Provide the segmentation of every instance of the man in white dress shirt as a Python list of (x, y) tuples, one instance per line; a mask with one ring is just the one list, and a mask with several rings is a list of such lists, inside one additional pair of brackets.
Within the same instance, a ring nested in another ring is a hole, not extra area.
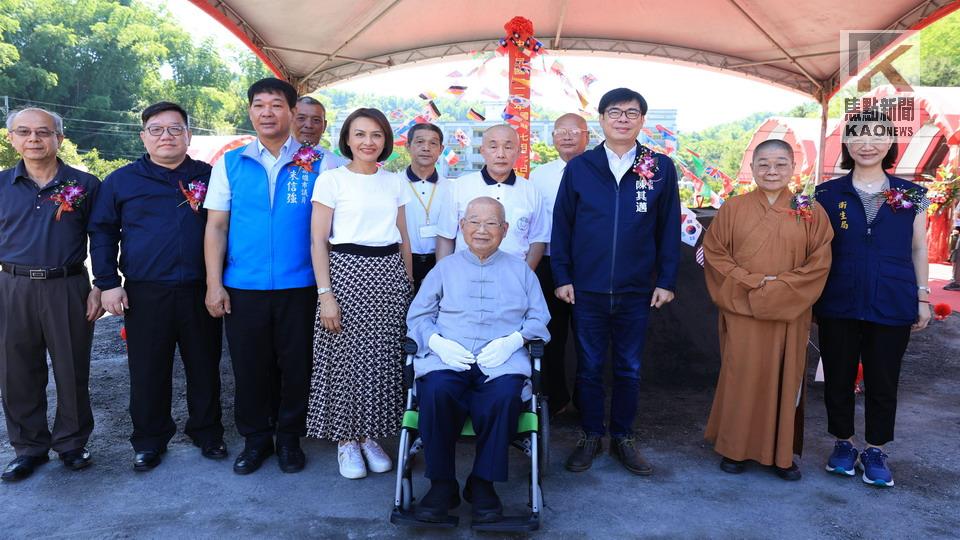
[(519, 137), (512, 127), (503, 123), (489, 128), (484, 132), (480, 151), (485, 163), (481, 171), (469, 174), (457, 179), (453, 184), (450, 194), (444, 202), (438, 226), (437, 251), (438, 259), (453, 252), (467, 249), (458, 226), (468, 204), (477, 197), (486, 196), (497, 200), (505, 207), (509, 229), (500, 247), (502, 251), (525, 260), (532, 270), (537, 267), (550, 236), (549, 219), (544, 209), (543, 198), (534, 186), (527, 179), (517, 176), (513, 168), (519, 153)]
[(451, 188), (452, 182), (448, 179), (439, 177), (436, 164), (443, 149), (443, 132), (439, 127), (431, 123), (420, 123), (413, 126), (407, 133), (407, 148), (410, 155), (411, 162), (405, 172), (408, 187), (415, 199), (405, 206), (405, 215), (413, 260), (414, 289), (418, 291), (423, 280), (436, 263), (436, 254), (438, 227), (442, 206)]
[[(550, 246), (548, 242), (544, 255), (536, 269), (536, 273), (544, 293), (551, 316), (549, 331), (553, 338), (545, 349), (543, 376), (551, 413), (556, 414), (560, 412), (569, 404), (571, 396), (567, 388), (565, 365), (565, 352), (570, 320), (571, 306), (554, 295), (556, 287), (550, 265)], [(555, 122), (553, 133), (553, 144), (559, 154), (559, 158), (542, 165), (533, 170), (529, 179), (542, 195), (548, 223), (552, 225), (553, 209), (562, 176), (567, 162), (585, 152), (589, 139), (589, 129), (583, 117), (573, 112), (560, 116)]]

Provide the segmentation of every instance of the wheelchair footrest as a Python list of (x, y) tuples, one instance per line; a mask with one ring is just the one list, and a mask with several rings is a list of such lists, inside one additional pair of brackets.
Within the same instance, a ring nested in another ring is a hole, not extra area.
[(394, 509), (391, 514), (390, 520), (392, 524), (403, 526), (423, 528), (456, 528), (459, 524), (459, 517), (455, 515), (448, 515), (445, 521), (441, 522), (430, 522), (418, 520), (415, 516), (413, 511), (405, 511), (398, 509)]
[(535, 531), (539, 529), (540, 522), (534, 514), (524, 516), (504, 516), (501, 521), (493, 523), (471, 523), (471, 529), (478, 531), (507, 532), (526, 532)]

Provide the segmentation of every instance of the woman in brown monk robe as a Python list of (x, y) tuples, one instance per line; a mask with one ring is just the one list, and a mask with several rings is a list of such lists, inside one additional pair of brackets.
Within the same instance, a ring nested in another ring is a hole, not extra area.
[(732, 198), (723, 205), (707, 231), (703, 245), (705, 257), (705, 274), (708, 290), (719, 311), (719, 329), (721, 349), (721, 372), (705, 436), (723, 458), (720, 467), (728, 473), (742, 473), (747, 459), (769, 466), (784, 480), (800, 480), (801, 474), (793, 458), (802, 451), (803, 385), (812, 306), (822, 291), (830, 266), (833, 231), (825, 212), (809, 198), (793, 195), (787, 187), (794, 170), (793, 149), (781, 140), (768, 140), (755, 148), (751, 167), (758, 190)]

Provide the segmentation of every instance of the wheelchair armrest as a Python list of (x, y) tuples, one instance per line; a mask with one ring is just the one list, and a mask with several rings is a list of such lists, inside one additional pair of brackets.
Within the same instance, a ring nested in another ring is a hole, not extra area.
[(541, 363), (545, 349), (545, 342), (542, 340), (531, 340), (526, 346), (530, 354), (531, 370), (531, 380), (533, 387), (533, 392), (538, 395), (542, 393), (541, 372)]
[(414, 379), (414, 370), (413, 359), (418, 349), (417, 343), (413, 340), (405, 337), (402, 348), (405, 355), (403, 370), (403, 382), (405, 390), (413, 387)]
[(542, 358), (544, 354), (545, 348), (545, 341), (537, 339), (529, 341), (526, 346), (529, 352), (531, 357), (531, 361), (535, 358)]

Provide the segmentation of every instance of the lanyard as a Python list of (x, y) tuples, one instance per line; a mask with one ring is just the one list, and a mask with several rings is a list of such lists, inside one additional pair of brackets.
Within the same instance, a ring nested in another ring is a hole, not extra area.
[(430, 218), (429, 213), (435, 193), (437, 185), (438, 184), (433, 182), (431, 194), (426, 204), (424, 202), (417, 190), (413, 185), (413, 182), (407, 182), (425, 212), (426, 220), (426, 224), (429, 225), (430, 223)]

